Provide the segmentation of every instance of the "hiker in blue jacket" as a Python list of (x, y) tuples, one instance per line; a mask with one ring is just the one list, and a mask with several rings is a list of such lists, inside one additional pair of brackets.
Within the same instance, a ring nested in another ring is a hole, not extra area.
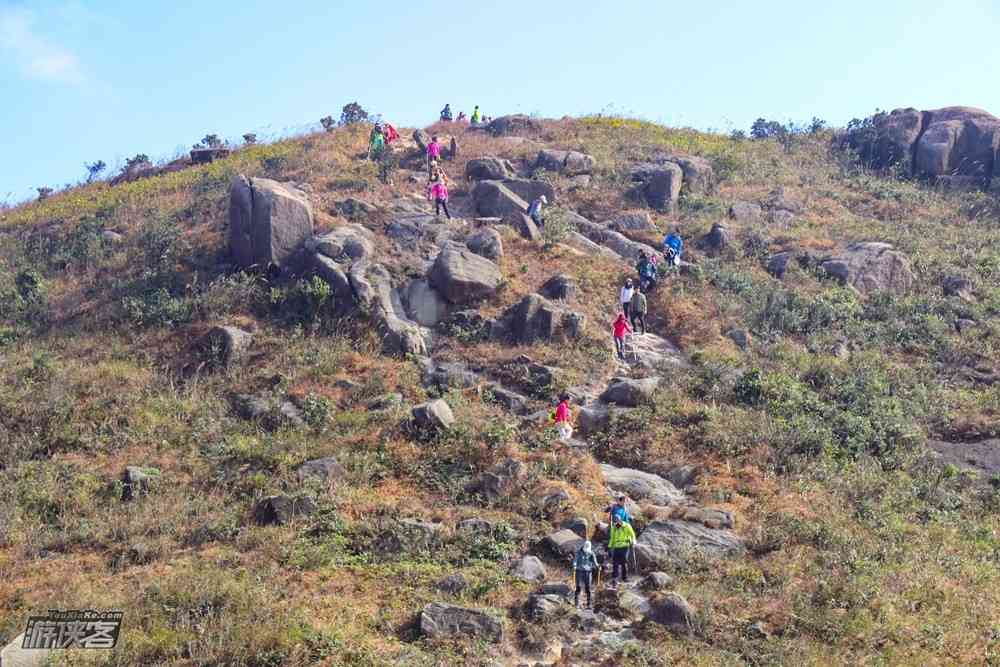
[(676, 228), (670, 234), (665, 237), (663, 244), (668, 266), (679, 266), (683, 249), (683, 241)]

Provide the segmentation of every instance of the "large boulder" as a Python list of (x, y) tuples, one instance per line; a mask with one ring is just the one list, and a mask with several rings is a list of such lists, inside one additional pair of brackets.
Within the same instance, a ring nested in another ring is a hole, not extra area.
[(610, 403), (625, 407), (635, 407), (652, 402), (660, 382), (660, 377), (651, 377), (638, 379), (615, 377), (610, 382), (600, 399), (606, 403)]
[(296, 472), (300, 483), (305, 483), (312, 480), (324, 483), (331, 483), (342, 479), (347, 475), (346, 471), (336, 458), (331, 456), (308, 461), (299, 466)]
[(543, 563), (536, 556), (528, 555), (516, 562), (511, 571), (512, 576), (523, 581), (534, 582), (544, 582), (546, 578), (546, 569)]
[(730, 245), (730, 234), (726, 225), (718, 222), (713, 224), (709, 232), (699, 240), (699, 246), (705, 250), (709, 255), (717, 255)]
[(440, 252), (428, 275), (429, 283), (448, 301), (455, 304), (468, 304), (494, 295), (499, 285), (501, 276), (498, 266), (493, 262), (480, 256), (465, 248), (452, 244), (447, 244)]
[(441, 399), (436, 399), (423, 404), (418, 405), (412, 408), (412, 415), (414, 424), (419, 427), (432, 431), (439, 431), (449, 429), (455, 422), (455, 418), (452, 411), (446, 402)]
[(299, 517), (307, 516), (315, 512), (317, 508), (316, 502), (307, 496), (297, 497), (279, 495), (262, 498), (254, 507), (254, 518), (260, 525), (284, 525)]
[(374, 249), (371, 232), (360, 225), (352, 224), (339, 226), (333, 230), (312, 238), (306, 245), (318, 253), (333, 259), (341, 258), (347, 261), (367, 259), (373, 255)]
[(503, 640), (503, 627), (501, 622), (487, 611), (436, 602), (425, 606), (420, 614), (419, 626), (422, 633), (433, 639), (470, 639), (498, 643)]
[(412, 320), (423, 326), (433, 327), (447, 317), (447, 304), (439, 294), (426, 279), (418, 279), (410, 282), (403, 293), (406, 310)]
[(478, 182), (473, 189), (471, 195), (477, 213), (481, 216), (505, 218), (509, 215), (516, 213), (526, 213), (528, 206), (528, 202), (506, 186), (502, 181), (483, 180)]
[(337, 311), (342, 314), (353, 306), (354, 294), (348, 277), (341, 265), (326, 255), (317, 252), (312, 255), (312, 265), (314, 273), (328, 284), (334, 297)]
[(863, 293), (886, 291), (899, 294), (907, 293), (913, 284), (914, 276), (908, 258), (888, 243), (865, 242), (850, 244), (844, 252), (837, 256), (826, 259), (819, 264), (828, 274), (845, 284), (850, 285)]
[(487, 131), (496, 136), (512, 135), (513, 134), (538, 132), (542, 129), (540, 122), (526, 115), (520, 114), (502, 116), (491, 121), (486, 127)]
[(566, 598), (557, 594), (536, 594), (529, 595), (526, 607), (528, 617), (536, 621), (555, 616), (566, 608)]
[(479, 494), (488, 499), (495, 500), (511, 493), (525, 476), (525, 465), (514, 458), (508, 458), (495, 466), (491, 471), (483, 473), (466, 487), (466, 492)]
[(640, 566), (644, 568), (660, 565), (668, 565), (672, 562), (684, 558), (685, 554), (692, 553), (707, 557), (722, 557), (741, 553), (744, 549), (744, 545), (738, 536), (731, 531), (713, 529), (698, 523), (670, 519), (665, 521), (654, 521), (645, 527), (635, 545), (635, 552)]
[(567, 529), (562, 529), (547, 536), (544, 540), (545, 546), (549, 549), (557, 556), (573, 556), (585, 540), (571, 530)]
[(761, 218), (763, 214), (762, 208), (758, 203), (745, 201), (736, 201), (728, 208), (728, 215), (731, 219), (744, 222), (756, 220)]
[(467, 247), (473, 252), (492, 261), (497, 261), (503, 254), (503, 245), (501, 236), (495, 229), (488, 227), (479, 230), (470, 235), (466, 241)]
[(646, 164), (640, 165), (632, 170), (632, 179), (640, 183), (635, 192), (641, 195), (649, 206), (659, 211), (670, 212), (675, 211), (683, 182), (683, 170), (679, 165), (672, 163), (665, 163), (656, 165)]
[(567, 216), (571, 224), (575, 225), (581, 234), (591, 241), (609, 249), (621, 258), (631, 263), (638, 262), (643, 253), (648, 255), (656, 251), (653, 247), (642, 243), (630, 240), (620, 233), (604, 225), (592, 222), (575, 213), (569, 213)]
[(510, 178), (502, 181), (502, 185), (515, 194), (522, 200), (529, 203), (542, 196), (545, 196), (547, 201), (551, 204), (556, 201), (556, 193), (552, 185), (545, 181), (533, 179), (515, 178)]
[(568, 300), (572, 299), (576, 296), (578, 289), (578, 284), (574, 278), (566, 274), (558, 274), (548, 279), (541, 287), (539, 291), (545, 297), (556, 300)]
[(541, 233), (533, 219), (522, 210), (508, 212), (502, 222), (512, 227), (524, 238), (528, 240), (535, 241), (542, 238)]
[(200, 345), (213, 361), (225, 366), (229, 366), (242, 360), (248, 355), (253, 339), (253, 334), (233, 326), (215, 326), (203, 338)]
[(684, 494), (675, 487), (671, 482), (655, 474), (628, 468), (620, 468), (607, 464), (600, 465), (605, 482), (614, 494), (622, 493), (636, 501), (643, 501), (660, 506), (666, 506), (678, 504), (684, 500)]
[(392, 284), (392, 277), (382, 265), (371, 265), (365, 261), (359, 261), (352, 264), (348, 277), (356, 302), (371, 313), (383, 337), (383, 347), (389, 354), (411, 354), (422, 355), (426, 354), (428, 344), (426, 332), (415, 322), (407, 317), (402, 297)]
[(272, 180), (238, 175), (232, 180), (229, 209), (229, 248), (234, 262), (241, 268), (276, 266), (295, 270), (303, 269), (308, 259), (303, 251), (304, 245), (313, 235), (313, 211), (306, 194), (292, 187)]
[(687, 634), (691, 632), (695, 618), (695, 612), (688, 602), (680, 595), (674, 592), (670, 592), (663, 595), (652, 598), (649, 605), (648, 618), (676, 633)]
[(656, 231), (657, 228), (648, 212), (644, 211), (635, 211), (620, 214), (604, 224), (619, 232), (626, 231)]
[(557, 172), (567, 176), (577, 176), (591, 173), (596, 163), (595, 159), (590, 155), (575, 151), (566, 151), (550, 149), (542, 149), (537, 156), (534, 168)]
[(709, 195), (715, 192), (717, 185), (717, 180), (711, 163), (706, 159), (694, 156), (672, 157), (669, 162), (676, 164), (681, 168), (683, 176), (683, 188), (687, 193), (701, 195)]
[(576, 339), (581, 335), (586, 316), (554, 303), (538, 294), (529, 294), (505, 312), (499, 325), (502, 336), (516, 343), (529, 344), (538, 341)]
[(465, 177), (469, 180), (502, 180), (514, 176), (514, 171), (513, 167), (508, 160), (503, 159), (491, 156), (485, 156), (467, 161), (465, 170)]

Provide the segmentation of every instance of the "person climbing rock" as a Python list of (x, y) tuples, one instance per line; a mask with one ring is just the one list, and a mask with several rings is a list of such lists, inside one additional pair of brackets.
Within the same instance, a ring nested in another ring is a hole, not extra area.
[(476, 105), (472, 113), (471, 118), (471, 125), (475, 126), (479, 124), (481, 120), (481, 113), (478, 105)]
[(623, 521), (620, 517), (616, 517), (610, 529), (608, 548), (612, 558), (612, 586), (617, 584), (619, 570), (621, 574), (621, 582), (626, 583), (628, 579), (628, 569), (627, 558), (629, 551), (635, 543), (636, 538), (634, 530), (630, 524)]
[(468, 118), (465, 113), (466, 112), (462, 111), (458, 113), (457, 122), (461, 123), (465, 123), (468, 122)]
[(613, 325), (613, 334), (617, 355), (621, 361), (625, 361), (624, 348), (624, 339), (626, 334), (633, 331), (624, 312), (620, 312)]
[(663, 245), (668, 267), (673, 266), (679, 266), (683, 249), (683, 241), (676, 226), (664, 239)]
[(442, 178), (433, 183), (431, 187), (431, 194), (435, 203), (435, 216), (439, 216), (442, 207), (449, 221), (451, 218), (447, 203), (449, 196), (446, 180), (443, 176)]
[(622, 311), (627, 318), (630, 314), (630, 307), (632, 298), (635, 292), (633, 281), (630, 279), (626, 279), (625, 283), (620, 292), (620, 302)]
[(573, 431), (571, 421), (569, 402), (570, 398), (567, 394), (563, 394), (560, 398), (560, 402), (555, 411), (555, 421), (559, 434), (560, 439), (565, 442), (569, 440), (572, 436)]
[(541, 195), (532, 201), (528, 208), (527, 213), (539, 228), (544, 227), (543, 205), (547, 205), (548, 201), (545, 195)]
[(623, 522), (631, 524), (632, 522), (632, 518), (626, 506), (626, 496), (623, 494), (619, 494), (615, 503), (612, 504), (609, 509), (609, 524), (613, 525), (616, 519), (621, 519)]
[(426, 152), (429, 174), (432, 163), (436, 163), (440, 159), (442, 148), (437, 136), (433, 136), (431, 141), (427, 146)]
[(639, 289), (643, 291), (648, 291), (654, 287), (657, 277), (657, 268), (654, 259), (651, 259), (645, 252), (641, 252), (639, 261), (635, 267), (639, 276)]
[(450, 122), (453, 120), (452, 113), (450, 108), (450, 104), (446, 104), (440, 113), (440, 121)]
[(592, 547), (592, 542), (587, 539), (576, 552), (573, 563), (573, 567), (575, 582), (575, 607), (579, 609), (579, 600), (582, 587), (586, 592), (586, 608), (590, 609), (592, 605), (592, 596), (591, 585), (594, 573), (599, 567), (597, 559)]
[(641, 289), (636, 289), (633, 294), (630, 305), (631, 323), (634, 331), (642, 334), (646, 334), (646, 323), (645, 318), (647, 311), (647, 302), (646, 297)]

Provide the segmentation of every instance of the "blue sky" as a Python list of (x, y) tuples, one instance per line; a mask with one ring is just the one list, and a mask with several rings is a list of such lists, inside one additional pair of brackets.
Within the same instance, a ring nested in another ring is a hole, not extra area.
[(804, 121), (816, 115), (838, 125), (877, 108), (975, 105), (999, 115), (1000, 3), (995, 0), (844, 0), (818, 3), (781, 0), (733, 2), (506, 0), (502, 2), (409, 2), (264, 1), (0, 0), (0, 155), (0, 202), (27, 199), (38, 186), (60, 186), (83, 177), (83, 163), (101, 159), (113, 166), (139, 151), (156, 158), (172, 157), (211, 132), (234, 140), (250, 130), (264, 137), (301, 129), (354, 100), (402, 126), (431, 123), (445, 102), (468, 111), (477, 103), (490, 115), (518, 112), (557, 116), (612, 110), (672, 124), (724, 130), (747, 128), (755, 118)]

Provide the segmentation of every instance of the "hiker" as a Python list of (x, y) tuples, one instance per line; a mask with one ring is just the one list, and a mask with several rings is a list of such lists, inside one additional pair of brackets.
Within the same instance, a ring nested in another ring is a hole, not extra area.
[(442, 147), (438, 141), (438, 137), (435, 135), (427, 146), (426, 152), (429, 172), (430, 174), (430, 165), (440, 159)]
[(592, 605), (591, 585), (594, 573), (599, 566), (596, 556), (593, 550), (591, 541), (586, 540), (577, 551), (573, 561), (573, 567), (575, 582), (575, 607), (579, 609), (579, 599), (582, 586), (586, 590), (586, 608), (590, 609)]
[(382, 127), (382, 131), (386, 146), (391, 146), (392, 142), (398, 139), (400, 135), (396, 129), (390, 124), (387, 121)]
[(392, 175), (398, 166), (398, 160), (393, 154), (393, 150), (391, 145), (386, 145), (384, 149), (381, 157), (378, 162), (379, 168), (379, 177), (382, 182), (387, 185), (393, 185), (393, 180)]
[(370, 136), (369, 155), (372, 160), (377, 161), (380, 159), (385, 148), (385, 136), (380, 125), (376, 125)]
[(450, 122), (453, 120), (452, 113), (450, 108), (450, 104), (446, 104), (440, 113), (440, 121)]
[(632, 524), (632, 518), (626, 506), (626, 496), (623, 494), (619, 494), (615, 503), (612, 504), (609, 509), (609, 524), (613, 525), (617, 517), (625, 523)]
[(628, 571), (627, 556), (636, 539), (634, 530), (630, 524), (623, 521), (620, 517), (616, 517), (610, 529), (608, 548), (612, 558), (613, 567), (612, 572), (613, 587), (617, 584), (619, 569), (621, 573), (621, 582), (626, 583), (628, 579)]
[(646, 325), (645, 318), (647, 311), (647, 302), (645, 294), (640, 289), (636, 289), (632, 297), (630, 305), (631, 321), (633, 329), (639, 333), (639, 325), (641, 325), (641, 332), (644, 336), (646, 332)]
[(572, 436), (573, 430), (570, 421), (570, 411), (569, 402), (570, 398), (567, 394), (563, 394), (560, 398), (560, 402), (555, 411), (555, 421), (559, 434), (560, 439), (565, 442), (569, 440)]
[(459, 114), (457, 118), (457, 122), (462, 123), (466, 123), (468, 122), (468, 118), (463, 110)]
[(674, 228), (668, 236), (664, 240), (663, 244), (668, 266), (679, 266), (683, 249), (683, 242), (678, 232), (677, 228)]
[(657, 277), (657, 268), (655, 262), (655, 254), (652, 259), (644, 252), (641, 252), (639, 261), (636, 266), (637, 272), (639, 276), (639, 289), (642, 291), (647, 291), (654, 288)]
[(449, 196), (446, 180), (446, 177), (442, 174), (441, 178), (434, 182), (429, 191), (435, 202), (435, 217), (439, 216), (442, 206), (448, 219), (451, 219), (447, 204)]
[(542, 210), (543, 205), (547, 205), (548, 201), (545, 195), (542, 195), (531, 202), (527, 211), (528, 214), (539, 228), (544, 227), (544, 220)]
[(450, 148), (447, 155), (447, 159), (453, 162), (458, 155), (458, 145), (456, 140), (453, 135), (450, 140)]
[(471, 118), (471, 125), (475, 126), (479, 124), (481, 120), (481, 115), (478, 104), (476, 105), (472, 113)]
[(624, 350), (624, 340), (626, 333), (631, 333), (632, 329), (624, 312), (620, 312), (616, 320), (613, 325), (613, 335), (615, 343), (617, 355), (621, 361), (625, 361)]
[(631, 301), (635, 291), (634, 285), (631, 278), (627, 278), (621, 290), (620, 295), (620, 302), (622, 311), (627, 318), (630, 314), (630, 309)]
[(429, 168), (429, 182), (428, 189), (431, 184), (437, 181), (442, 180), (444, 173), (439, 164), (436, 160), (431, 160)]

